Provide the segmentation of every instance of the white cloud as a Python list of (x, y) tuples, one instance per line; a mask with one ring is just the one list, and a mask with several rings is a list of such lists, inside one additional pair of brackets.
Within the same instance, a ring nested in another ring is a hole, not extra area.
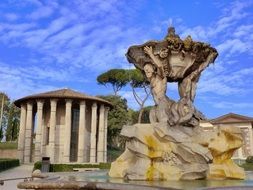
[(253, 24), (248, 24), (250, 25), (242, 25), (237, 28), (235, 29), (237, 30), (235, 30), (233, 35), (236, 37), (245, 37), (252, 33), (253, 28)]
[(215, 22), (208, 26), (197, 26), (190, 28), (183, 26), (183, 31), (181, 35), (184, 37), (188, 36), (186, 35), (191, 35), (193, 39), (197, 40), (210, 42), (211, 40), (212, 39), (216, 37), (222, 33), (224, 37), (229, 38), (232, 34), (233, 36), (233, 31), (237, 29), (239, 27), (240, 29), (240, 21), (243, 19), (247, 18), (247, 16), (251, 16), (249, 11), (245, 10), (252, 5), (252, 3), (245, 1), (236, 1), (230, 3), (230, 6), (228, 6), (224, 9), (222, 14), (220, 18)]
[(60, 84), (71, 81), (80, 82), (84, 83), (88, 81), (81, 76), (76, 76), (71, 70), (61, 69), (57, 69), (49, 67), (39, 67), (35, 66), (29, 67), (24, 67), (26, 68), (21, 67), (13, 66), (0, 62), (0, 91), (5, 91), (12, 98), (16, 98), (31, 94), (38, 92), (46, 91), (58, 88), (63, 86), (51, 85), (52, 81)]
[(12, 13), (8, 13), (3, 16), (9, 21), (15, 21), (20, 17), (16, 14)]
[(51, 2), (49, 1), (47, 6), (39, 5), (39, 6), (36, 10), (31, 13), (32, 14), (27, 15), (27, 18), (34, 20), (36, 20), (50, 17), (55, 11), (56, 8), (58, 8), (58, 4), (56, 2), (52, 1)]
[(234, 102), (220, 101), (222, 102), (213, 102), (211, 103), (213, 107), (223, 109), (232, 109), (230, 110), (235, 109), (253, 109), (253, 103), (245, 102), (236, 103)]
[[(60, 16), (52, 19), (47, 26), (38, 26), (35, 28), (27, 28), (23, 26), (35, 24), (36, 22), (29, 23), (27, 22), (17, 25), (13, 24), (8, 26), (3, 25), (2, 33), (0, 35), (5, 35), (0, 40), (4, 41), (7, 45), (26, 47), (34, 50), (40, 53), (50, 61), (63, 64), (67, 64), (71, 62), (72, 65), (78, 68), (83, 67), (99, 69), (109, 68), (113, 59), (115, 65), (120, 65), (122, 58), (125, 59), (123, 51), (126, 50), (129, 45), (136, 40), (137, 33), (140, 33), (139, 28), (127, 28), (119, 21), (123, 15), (120, 10), (125, 4), (113, 0), (104, 2), (96, 1), (76, 1), (72, 2), (77, 6), (71, 7), (75, 10), (72, 10), (66, 6), (60, 8)], [(35, 17), (40, 12), (45, 9), (46, 12), (45, 6), (39, 6), (38, 11), (30, 16)], [(147, 34), (138, 37), (144, 39)], [(21, 29), (16, 30), (17, 26)], [(89, 9), (93, 7), (91, 12)]]
[(252, 66), (251, 68), (243, 68), (237, 71), (230, 71), (218, 73), (214, 71), (208, 73), (204, 73), (198, 85), (197, 93), (201, 93), (203, 96), (203, 93), (211, 93), (219, 95), (232, 95), (236, 96), (244, 94), (249, 94), (253, 92), (253, 80), (251, 76), (253, 71), (253, 70)]
[(226, 52), (230, 54), (242, 53), (248, 51), (249, 47), (249, 45), (247, 43), (243, 42), (239, 39), (229, 39), (231, 40), (227, 40), (221, 44), (217, 46), (218, 52), (222, 53)]

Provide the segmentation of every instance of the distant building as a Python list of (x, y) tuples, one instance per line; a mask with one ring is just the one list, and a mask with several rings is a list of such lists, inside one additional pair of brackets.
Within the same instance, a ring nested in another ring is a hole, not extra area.
[(224, 115), (214, 119), (210, 120), (207, 123), (206, 121), (201, 123), (201, 126), (205, 128), (205, 130), (212, 130), (216, 128), (218, 128), (222, 126), (233, 126), (238, 127), (241, 129), (244, 141), (244, 145), (239, 149), (236, 151), (233, 157), (235, 159), (245, 159), (249, 156), (253, 155), (253, 129), (252, 131), (253, 123), (253, 118), (233, 113), (229, 113), (229, 114)]
[(111, 107), (110, 103), (98, 97), (90, 96), (68, 89), (59, 89), (61, 90), (52, 91), (28, 96), (15, 101), (15, 105), (21, 108), (20, 126), (18, 144), (18, 152), (21, 163), (28, 163), (41, 160), (44, 157), (50, 157), (50, 161), (53, 163), (63, 163), (76, 162), (80, 163), (87, 162), (106, 162), (107, 152), (107, 118), (109, 107)]

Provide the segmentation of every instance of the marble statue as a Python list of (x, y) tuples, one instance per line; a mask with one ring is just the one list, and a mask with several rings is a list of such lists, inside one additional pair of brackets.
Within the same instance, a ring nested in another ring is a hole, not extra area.
[[(130, 46), (126, 55), (129, 62), (134, 64), (136, 68), (141, 70), (150, 84), (152, 94), (155, 104), (150, 112), (150, 124), (136, 124), (132, 126), (124, 126), (120, 134), (127, 139), (125, 152), (115, 161), (112, 164), (109, 174), (112, 177), (126, 178), (132, 180), (175, 180), (198, 179), (221, 179), (225, 178), (242, 179), (246, 177), (243, 169), (234, 164), (231, 158), (235, 151), (242, 146), (243, 142), (242, 135), (240, 129), (232, 126), (228, 128), (220, 127), (212, 131), (205, 131), (199, 126), (199, 122), (206, 118), (194, 105), (197, 84), (202, 72), (208, 67), (210, 63), (213, 63), (218, 55), (216, 49), (205, 43), (193, 41), (190, 35), (183, 40), (176, 34), (174, 28), (170, 27), (164, 40), (160, 41), (149, 41), (141, 45)], [(167, 86), (171, 82), (177, 82), (180, 99), (177, 101), (170, 99), (166, 94)]]

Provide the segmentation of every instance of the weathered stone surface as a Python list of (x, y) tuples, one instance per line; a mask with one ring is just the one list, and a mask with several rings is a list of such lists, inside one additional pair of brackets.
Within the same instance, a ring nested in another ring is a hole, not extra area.
[(208, 179), (209, 178), (228, 178), (241, 179), (245, 179), (245, 173), (243, 169), (235, 164), (231, 159), (235, 150), (241, 147), (243, 143), (243, 140), (241, 132), (239, 128), (233, 127), (226, 127), (224, 126), (220, 128), (220, 129), (217, 133), (215, 138), (209, 143), (208, 147), (214, 158), (213, 159), (213, 163), (209, 165)]
[[(244, 171), (234, 163), (231, 159), (234, 151), (242, 145), (241, 131), (233, 127), (229, 128), (221, 127), (218, 131), (213, 131), (200, 133), (201, 129), (185, 128), (180, 127), (178, 128), (168, 127), (149, 124), (136, 124), (133, 126), (124, 126), (120, 134), (128, 139), (126, 145), (126, 150), (112, 165), (109, 174), (112, 177), (126, 178), (132, 180), (182, 180), (210, 178), (225, 178), (244, 179), (245, 177)], [(210, 138), (204, 138), (208, 136)]]
[[(208, 168), (207, 162), (212, 158), (207, 148), (193, 142), (191, 142), (190, 137), (184, 142), (177, 141), (179, 139), (169, 140), (173, 138), (166, 138), (163, 136), (176, 136), (181, 129), (171, 128), (170, 134), (164, 134), (161, 137), (156, 131), (156, 127), (150, 124), (137, 124), (133, 126), (125, 126), (122, 130), (121, 135), (122, 135), (129, 139), (126, 144), (126, 150), (112, 165), (109, 175), (112, 177), (125, 177), (132, 180), (150, 180), (195, 179), (205, 178), (205, 174)], [(187, 134), (185, 134), (186, 138)]]

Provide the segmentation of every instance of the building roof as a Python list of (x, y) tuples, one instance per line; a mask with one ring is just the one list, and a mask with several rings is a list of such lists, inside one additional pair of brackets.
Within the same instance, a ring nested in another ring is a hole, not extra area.
[(83, 93), (78, 92), (71, 89), (65, 88), (63, 89), (61, 89), (47, 92), (31, 95), (21, 98), (15, 101), (14, 104), (19, 107), (21, 106), (21, 103), (31, 100), (42, 99), (52, 98), (67, 99), (71, 99), (88, 100), (93, 100), (106, 104), (106, 105), (111, 107), (112, 105), (111, 103), (101, 98), (96, 97), (94, 96), (90, 96)]
[(214, 119), (212, 119), (208, 122), (212, 122), (210, 123), (214, 124), (231, 123), (243, 123), (248, 122), (253, 123), (253, 117), (250, 117), (237, 114), (233, 113), (229, 113), (227, 114)]

